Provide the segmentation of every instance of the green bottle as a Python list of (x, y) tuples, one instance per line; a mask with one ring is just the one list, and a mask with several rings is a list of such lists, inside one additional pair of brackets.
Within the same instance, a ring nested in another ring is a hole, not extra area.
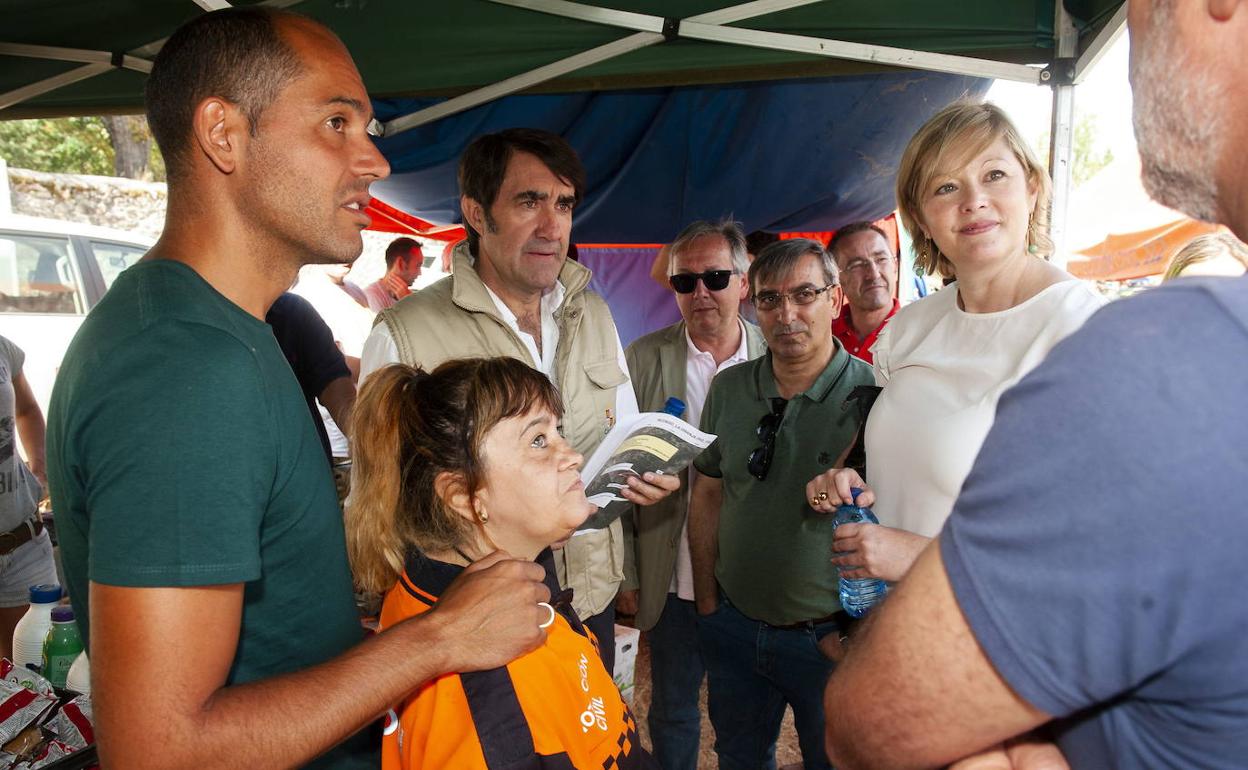
[(55, 688), (65, 689), (68, 672), (74, 661), (84, 649), (81, 637), (75, 621), (72, 607), (67, 605), (54, 607), (51, 615), (52, 625), (44, 642), (42, 654), (42, 672)]

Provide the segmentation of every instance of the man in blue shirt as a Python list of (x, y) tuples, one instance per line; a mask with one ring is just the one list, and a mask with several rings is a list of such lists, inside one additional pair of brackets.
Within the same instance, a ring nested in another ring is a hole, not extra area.
[[(1073, 767), (1242, 767), (1248, 752), (1248, 656), (1243, 655), (1248, 571), (1241, 566), (1248, 541), (1244, 481), (1248, 476), (1248, 427), (1241, 401), (1248, 388), (1248, 279), (1193, 279), (1106, 307), (1001, 399), (996, 420), (945, 528), (851, 645), (826, 694), (828, 702), (853, 706), (828, 711), (828, 747), (838, 767), (936, 766), (988, 749), (1043, 725)], [(1198, 218), (1223, 222), (1242, 238), (1248, 236), (1248, 178), (1241, 166), (1248, 142), (1242, 44), (1248, 37), (1248, 6), (1241, 3), (1177, 3), (1172, 0), (1130, 0), (1131, 64), (1136, 129), (1146, 187), (1155, 199)]]

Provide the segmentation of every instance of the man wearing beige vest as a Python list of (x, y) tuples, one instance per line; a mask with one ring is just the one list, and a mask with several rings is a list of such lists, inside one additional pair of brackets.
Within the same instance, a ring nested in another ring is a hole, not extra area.
[[(363, 351), (361, 379), (387, 363), (401, 362), (431, 369), (450, 358), (508, 356), (523, 360), (547, 375), (559, 390), (564, 402), (562, 430), (577, 451), (588, 457), (618, 419), (638, 411), (618, 334), (606, 303), (587, 288), (591, 272), (567, 257), (574, 206), (583, 198), (585, 174), (576, 152), (558, 135), (535, 129), (514, 128), (476, 138), (463, 153), (459, 169), (462, 214), (468, 240), (455, 249), (451, 275), (380, 313)], [(623, 579), (623, 536), (618, 519), (603, 529), (577, 532), (556, 554), (557, 571), (564, 587), (574, 589), (573, 607), (598, 639), (608, 671), (614, 663), (614, 600)], [(639, 506), (653, 504), (679, 488), (679, 478), (648, 475), (643, 480), (634, 478), (623, 494)]]

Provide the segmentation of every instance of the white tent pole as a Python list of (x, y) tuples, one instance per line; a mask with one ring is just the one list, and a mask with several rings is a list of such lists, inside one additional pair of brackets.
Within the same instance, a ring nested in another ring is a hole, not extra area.
[(383, 136), (391, 136), (465, 110), (607, 59), (660, 42), (665, 38), (661, 33), (638, 32), (621, 39), (470, 92), (407, 115), (383, 123)]
[(1071, 189), (1074, 124), (1074, 99), (1073, 70), (1078, 41), (1078, 33), (1062, 1), (1058, 0), (1055, 4), (1055, 33), (1054, 68), (1059, 71), (1052, 85), (1053, 95), (1051, 122), (1049, 168), (1053, 183), (1053, 194), (1050, 219), (1050, 236), (1054, 245), (1053, 264), (1064, 269), (1067, 262), (1066, 244), (1068, 203)]
[[(430, 107), (386, 122), (383, 127), (383, 135), (391, 136), (519, 91), (562, 75), (635, 50), (662, 42), (668, 21), (662, 17), (600, 8), (564, 0), (490, 0), (496, 3), (639, 31), (626, 37), (453, 98)], [(706, 14), (693, 18), (723, 19), (725, 23), (811, 3), (818, 0), (757, 0)], [(673, 28), (667, 30), (668, 34), (675, 33)]]
[[(0, 55), (84, 63), (112, 65), (114, 60), (114, 54), (106, 51), (0, 42)], [(120, 67), (150, 74), (152, 61), (124, 54), (120, 59)]]
[(884, 46), (863, 44), (790, 34), (769, 32), (706, 24), (685, 19), (680, 25), (680, 37), (685, 38), (818, 55), (827, 57), (893, 65), (907, 68), (1010, 80), (1034, 84), (1041, 83), (1042, 72), (1039, 68), (1018, 64)]
[(1079, 56), (1075, 64), (1073, 81), (1076, 86), (1081, 83), (1109, 49), (1126, 31), (1126, 21), (1127, 5), (1124, 3)]
[(111, 64), (102, 64), (95, 63), (82, 66), (43, 80), (21, 87), (0, 95), (0, 110), (47, 92), (94, 76), (112, 69)]

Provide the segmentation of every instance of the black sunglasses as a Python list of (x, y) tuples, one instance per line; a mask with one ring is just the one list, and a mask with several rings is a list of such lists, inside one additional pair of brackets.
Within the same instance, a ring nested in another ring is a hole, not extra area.
[(752, 451), (747, 462), (747, 467), (750, 474), (761, 481), (766, 479), (774, 454), (775, 439), (788, 401), (781, 398), (771, 398), (772, 411), (761, 418), (756, 429), (759, 439), (763, 442), (761, 446)]
[(713, 270), (700, 273), (679, 273), (669, 276), (669, 283), (676, 292), (682, 294), (692, 293), (695, 289), (698, 281), (701, 280), (709, 291), (720, 291), (726, 288), (734, 271), (730, 270)]

